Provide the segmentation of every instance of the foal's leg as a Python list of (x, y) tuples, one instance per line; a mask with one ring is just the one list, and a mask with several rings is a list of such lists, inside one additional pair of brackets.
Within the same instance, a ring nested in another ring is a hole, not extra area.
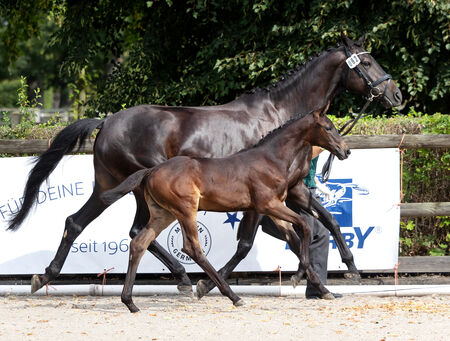
[[(252, 247), (259, 223), (262, 217), (261, 215), (254, 211), (249, 211), (244, 213), (244, 215), (239, 225), (237, 237), (239, 241), (236, 252), (223, 268), (218, 271), (219, 275), (224, 279), (228, 278), (231, 273), (240, 262), (245, 258)], [(197, 295), (199, 299), (205, 295), (215, 287), (215, 283), (210, 279), (208, 280), (199, 280), (196, 287)]]
[[(343, 262), (348, 268), (349, 272), (345, 274), (345, 278), (350, 278), (359, 281), (360, 277), (354, 261), (353, 255), (345, 241), (340, 230), (340, 227), (333, 215), (326, 210), (314, 197), (312, 197), (304, 184), (300, 183), (289, 190), (287, 201), (289, 207), (297, 211), (301, 209), (313, 215), (317, 216), (322, 223), (331, 233), (335, 240)], [(297, 276), (300, 272), (300, 268), (295, 279), (299, 281), (302, 278)]]
[(198, 239), (197, 220), (196, 221), (197, 212), (190, 212), (181, 216), (177, 217), (182, 228), (183, 236), (183, 251), (191, 257), (206, 273), (215, 283), (223, 295), (229, 297), (235, 306), (240, 306), (244, 304), (243, 300), (238, 297), (231, 289), (228, 284), (217, 272), (209, 262), (205, 256), (202, 250)]
[[(311, 283), (321, 294), (322, 298), (327, 299), (334, 299), (334, 297), (324, 286), (317, 275), (311, 267), (309, 256), (309, 247), (311, 235), (311, 230), (302, 217), (284, 205), (282, 202), (273, 200), (271, 203), (264, 208), (264, 213), (271, 216), (273, 220), (280, 219), (288, 223), (276, 221), (276, 226), (280, 229), (280, 233), (284, 235), (287, 242), (292, 251), (298, 256), (300, 262), (299, 266), (306, 275)], [(289, 223), (293, 224), (298, 230), (297, 234)]]
[[(152, 241), (147, 249), (166, 266), (178, 281), (177, 287), (180, 292), (188, 295), (192, 295), (192, 285), (184, 267), (172, 256), (155, 240)], [(137, 208), (136, 214), (130, 234), (132, 240), (146, 224), (149, 220), (149, 213), (147, 203), (146, 203), (141, 190), (134, 191)]]
[(130, 242), (130, 249), (129, 262), (125, 282), (122, 293), (121, 298), (122, 301), (132, 313), (138, 312), (139, 310), (132, 300), (132, 290), (135, 280), (137, 269), (140, 261), (148, 246), (159, 234), (163, 230), (172, 222), (175, 220), (175, 217), (168, 211), (160, 207), (149, 197), (149, 204), (151, 212), (150, 221), (138, 233)]

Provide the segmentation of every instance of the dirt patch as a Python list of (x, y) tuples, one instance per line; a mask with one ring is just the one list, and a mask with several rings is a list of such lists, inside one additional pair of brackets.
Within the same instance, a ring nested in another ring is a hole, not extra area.
[(447, 340), (450, 333), (450, 296), (396, 297), (345, 296), (341, 299), (332, 301), (316, 300), (306, 300), (300, 297), (270, 297), (242, 296), (246, 303), (243, 307), (235, 308), (228, 299), (220, 296), (208, 296), (199, 301), (194, 298), (171, 296), (135, 297), (135, 302), (142, 311), (137, 314), (130, 314), (118, 297), (11, 297), (0, 297), (0, 339), (48, 340), (50, 335), (56, 335), (58, 339), (71, 340), (89, 339), (112, 340), (169, 340), (187, 337), (209, 340), (322, 340), (329, 338), (336, 340)]

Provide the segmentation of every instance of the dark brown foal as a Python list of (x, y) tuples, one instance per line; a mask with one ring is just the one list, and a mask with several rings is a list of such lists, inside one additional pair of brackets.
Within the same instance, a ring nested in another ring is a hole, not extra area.
[(341, 159), (347, 158), (349, 150), (330, 120), (324, 115), (322, 110), (317, 110), (311, 115), (298, 116), (264, 138), (256, 145), (226, 158), (195, 158), (184, 156), (175, 157), (151, 169), (140, 170), (129, 177), (116, 188), (105, 193), (103, 199), (107, 202), (113, 201), (137, 187), (142, 186), (151, 217), (147, 224), (130, 243), (130, 251), (129, 266), (121, 299), (133, 313), (139, 311), (132, 301), (132, 290), (139, 261), (150, 243), (176, 218), (181, 225), (183, 236), (183, 250), (204, 270), (217, 286), (222, 294), (230, 298), (234, 305), (240, 305), (244, 302), (235, 294), (207, 260), (200, 247), (197, 229), (197, 211), (243, 211), (252, 210), (271, 217), (277, 222), (277, 227), (285, 237), (292, 251), (298, 256), (301, 266), (309, 279), (325, 299), (334, 299), (333, 295), (325, 288), (310, 266), (309, 255), (310, 229), (302, 217), (284, 205), (290, 185), (301, 181), (308, 172), (312, 153), (312, 144), (325, 148)]

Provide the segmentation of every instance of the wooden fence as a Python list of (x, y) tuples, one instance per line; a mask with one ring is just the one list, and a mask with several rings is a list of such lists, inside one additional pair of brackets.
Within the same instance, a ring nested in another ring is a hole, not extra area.
[[(431, 149), (438, 148), (450, 148), (450, 135), (379, 135), (373, 136), (352, 135), (344, 137), (350, 149), (394, 148), (399, 147), (408, 149), (427, 148)], [(38, 154), (44, 152), (49, 146), (52, 140), (0, 140), (0, 154), (10, 154), (14, 155), (33, 154)], [(429, 216), (450, 216), (450, 202), (438, 202), (434, 203), (401, 203), (400, 215), (406, 217)], [(92, 153), (93, 144), (93, 140), (88, 140), (84, 148), (82, 148), (81, 153)]]

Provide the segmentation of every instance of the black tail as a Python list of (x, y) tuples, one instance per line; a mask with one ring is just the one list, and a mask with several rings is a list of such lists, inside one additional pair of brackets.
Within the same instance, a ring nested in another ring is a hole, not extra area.
[(121, 198), (126, 194), (130, 192), (140, 185), (143, 179), (151, 171), (148, 169), (142, 169), (128, 176), (124, 181), (114, 188), (103, 193), (100, 197), (103, 201), (105, 203), (109, 205), (113, 204), (115, 202)]
[(10, 218), (8, 230), (14, 231), (18, 229), (26, 217), (36, 201), (40, 186), (49, 176), (65, 154), (71, 153), (78, 143), (77, 153), (83, 147), (86, 138), (91, 136), (93, 129), (100, 128), (104, 120), (94, 119), (82, 119), (71, 124), (58, 133), (47, 151), (46, 151), (36, 159), (35, 165), (30, 172), (28, 178), (24, 191), (22, 208)]

